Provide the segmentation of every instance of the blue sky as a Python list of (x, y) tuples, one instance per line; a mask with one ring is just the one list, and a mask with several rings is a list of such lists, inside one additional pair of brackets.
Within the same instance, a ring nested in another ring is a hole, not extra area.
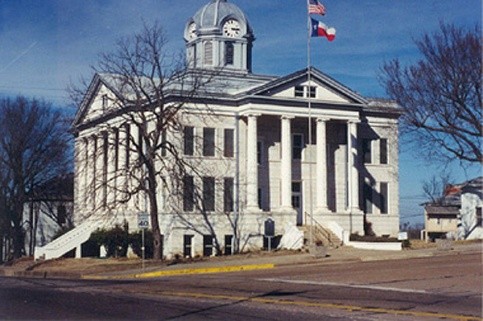
[[(182, 37), (185, 23), (207, 0), (22, 0), (0, 0), (0, 95), (14, 95), (19, 94), (44, 98), (58, 105), (69, 105), (66, 90), (68, 83), (91, 75), (90, 66), (95, 64), (98, 53), (112, 49), (116, 39), (139, 30), (144, 22), (159, 20), (167, 32), (172, 50), (183, 50), (184, 44)], [(337, 30), (336, 40), (330, 43), (323, 39), (312, 38), (312, 65), (363, 95), (373, 97), (384, 97), (385, 93), (377, 79), (378, 70), (385, 61), (395, 58), (409, 64), (419, 58), (413, 39), (437, 30), (441, 22), (470, 27), (481, 26), (482, 0), (326, 0), (321, 2), (327, 7), (327, 15), (320, 20)], [(228, 0), (240, 6), (248, 16), (256, 36), (253, 52), (253, 69), (256, 74), (284, 75), (306, 67), (306, 0)], [(400, 165), (401, 213), (403, 222), (406, 217), (414, 221), (422, 221), (422, 210), (417, 204), (423, 201), (421, 197), (421, 182), (442, 169), (437, 166), (418, 161), (415, 157), (416, 153), (401, 146)], [(452, 177), (458, 182), (480, 174), (480, 168), (472, 168), (466, 172), (455, 166), (447, 169), (453, 172)]]

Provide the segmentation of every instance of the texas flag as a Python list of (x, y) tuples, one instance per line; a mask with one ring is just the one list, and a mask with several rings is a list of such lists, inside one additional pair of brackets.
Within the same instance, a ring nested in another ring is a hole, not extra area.
[(326, 37), (329, 41), (333, 41), (335, 38), (336, 31), (334, 28), (330, 28), (328, 27), (323, 23), (312, 18), (311, 19), (311, 37)]

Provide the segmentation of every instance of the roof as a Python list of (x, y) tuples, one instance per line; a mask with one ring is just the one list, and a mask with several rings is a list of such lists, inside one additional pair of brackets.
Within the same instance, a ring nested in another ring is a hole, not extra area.
[[(383, 99), (367, 99), (319, 70), (313, 67), (303, 69), (282, 77), (220, 70), (188, 69), (180, 73), (173, 75), (170, 79), (163, 82), (163, 96), (167, 99), (179, 99), (184, 94), (192, 92), (194, 87), (202, 83), (206, 84), (190, 98), (194, 101), (198, 99), (204, 102), (213, 101), (218, 103), (236, 106), (251, 102), (261, 102), (265, 104), (275, 104), (280, 105), (287, 104), (291, 106), (306, 106), (306, 98), (296, 97), (278, 97), (272, 96), (278, 91), (289, 86), (293, 86), (307, 81), (310, 73), (311, 81), (319, 84), (339, 96), (344, 98), (347, 102), (339, 102), (335, 105), (330, 101), (312, 101), (314, 108), (321, 107), (325, 104), (333, 105), (333, 107), (343, 109), (347, 108), (363, 110), (372, 113), (387, 113), (396, 117), (401, 116), (401, 110), (395, 101)], [(122, 76), (111, 74), (96, 74), (80, 107), (74, 121), (74, 126), (79, 126), (97, 90), (104, 85), (116, 95), (122, 101), (128, 101), (136, 96), (131, 87), (126, 86)], [(156, 86), (162, 82), (159, 80), (140, 77), (140, 81), (145, 83), (149, 86)]]
[(461, 207), (461, 195), (468, 193), (475, 194), (481, 199), (483, 199), (483, 176), (481, 176), (462, 183), (456, 184), (447, 185), (445, 188), (444, 195), (437, 203), (425, 203), (426, 207), (432, 206), (432, 207), (440, 205), (441, 206), (450, 206)]
[(426, 214), (431, 215), (436, 215), (434, 214), (441, 215), (446, 215), (451, 216), (460, 214), (459, 213), (459, 207), (457, 206), (446, 206), (432, 205), (428, 205), (430, 206), (426, 206), (425, 211), (426, 209)]

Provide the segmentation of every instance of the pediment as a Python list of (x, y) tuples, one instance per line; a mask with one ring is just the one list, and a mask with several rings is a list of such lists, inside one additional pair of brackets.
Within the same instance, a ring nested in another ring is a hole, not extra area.
[[(311, 67), (310, 72), (310, 86), (315, 88), (315, 97), (311, 96), (314, 101), (331, 103), (366, 104), (367, 102), (364, 98), (347, 87), (319, 71)], [(252, 95), (291, 99), (307, 99), (309, 91), (309, 76), (307, 68), (298, 72), (282, 77), (250, 91), (248, 94)]]
[(83, 99), (73, 123), (74, 127), (80, 126), (85, 123), (88, 123), (119, 108), (118, 106), (119, 98), (118, 94), (112, 89), (108, 82), (106, 82), (102, 75), (96, 74), (91, 82), (84, 98)]

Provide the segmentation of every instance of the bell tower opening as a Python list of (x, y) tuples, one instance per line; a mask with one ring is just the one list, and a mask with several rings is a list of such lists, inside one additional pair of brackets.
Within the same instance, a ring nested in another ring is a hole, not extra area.
[(188, 68), (205, 69), (221, 69), (229, 71), (247, 73), (251, 73), (252, 51), (253, 41), (255, 40), (251, 27), (246, 16), (242, 10), (234, 4), (224, 0), (212, 0), (204, 6), (191, 18), (188, 21), (185, 28), (184, 38), (186, 42), (186, 53)]

